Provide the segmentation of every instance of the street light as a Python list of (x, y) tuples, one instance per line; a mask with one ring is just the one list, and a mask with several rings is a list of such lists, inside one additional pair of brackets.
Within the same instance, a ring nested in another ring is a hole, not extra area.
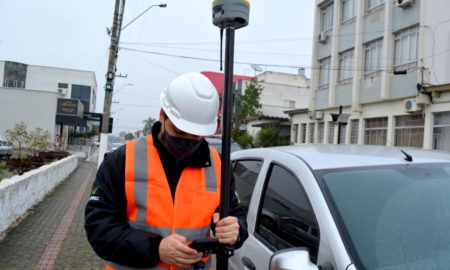
[(157, 5), (152, 5), (149, 7), (136, 17), (123, 27), (121, 30), (123, 30), (131, 24), (145, 13), (152, 8), (156, 6), (160, 7), (161, 8), (166, 8), (167, 6), (167, 4), (161, 4)]
[(112, 97), (113, 96), (116, 94), (122, 89), (127, 86), (132, 86), (135, 84), (131, 83), (126, 83), (128, 84), (125, 84), (121, 86), (114, 92), (113, 93)]

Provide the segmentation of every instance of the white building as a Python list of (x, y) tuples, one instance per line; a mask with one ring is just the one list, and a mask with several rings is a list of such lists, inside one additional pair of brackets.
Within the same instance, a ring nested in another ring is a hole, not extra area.
[[(39, 127), (50, 132), (52, 136), (59, 133), (61, 125), (56, 123), (58, 121), (57, 114), (57, 108), (58, 98), (71, 99), (80, 100), (84, 107), (84, 112), (94, 112), (95, 110), (97, 87), (95, 72), (50, 67), (38, 66), (6, 61), (0, 61), (0, 135), (3, 135), (6, 130), (12, 128), (16, 123), (23, 122), (27, 125), (28, 129), (32, 130)], [(86, 126), (86, 121), (81, 117), (72, 118), (77, 123), (64, 123), (64, 132), (66, 138), (70, 126)], [(63, 116), (59, 121), (70, 121), (71, 116)]]
[(290, 114), (293, 125), (291, 137), (295, 143), (338, 143), (337, 125), (332, 122), (331, 113), (338, 113), (339, 107), (343, 107), (342, 113), (349, 116), (348, 125), (341, 125), (340, 143), (409, 146), (450, 151), (450, 12), (450, 0), (316, 0), (311, 85), (312, 90), (308, 110)]
[[(247, 119), (247, 131), (249, 135), (254, 136), (266, 125), (274, 125), (279, 127), (282, 133), (284, 129), (289, 135), (290, 127), (290, 123), (285, 111), (288, 111), (307, 107), (309, 102), (310, 90), (309, 86), (310, 80), (305, 77), (304, 70), (301, 69), (298, 75), (266, 71), (256, 76), (256, 80), (263, 88), (259, 101), (262, 106), (261, 110), (261, 115), (255, 118)], [(244, 94), (245, 87), (241, 89), (241, 94)]]

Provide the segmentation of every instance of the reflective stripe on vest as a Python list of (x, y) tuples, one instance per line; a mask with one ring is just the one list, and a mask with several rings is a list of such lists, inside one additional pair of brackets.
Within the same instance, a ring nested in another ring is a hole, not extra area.
[[(129, 224), (133, 228), (144, 230), (158, 234), (163, 237), (176, 233), (185, 237), (189, 243), (196, 239), (208, 238), (212, 215), (219, 205), (220, 201), (220, 182), (221, 168), (219, 155), (215, 149), (210, 147), (211, 166), (203, 168), (185, 168), (182, 173), (178, 182), (174, 200), (157, 150), (153, 143), (152, 136), (150, 135), (145, 138), (141, 138), (136, 141), (128, 141), (126, 147), (125, 178), (125, 190), (127, 201), (127, 215)], [(125, 270), (138, 268), (123, 267), (116, 264), (109, 264), (110, 269)], [(160, 263), (158, 267), (149, 269), (176, 269), (178, 268)], [(202, 258), (206, 263), (207, 269), (211, 266), (210, 258)]]

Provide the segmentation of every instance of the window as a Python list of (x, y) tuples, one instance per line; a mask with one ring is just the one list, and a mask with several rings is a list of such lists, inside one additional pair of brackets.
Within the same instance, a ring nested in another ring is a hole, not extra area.
[(322, 32), (331, 30), (333, 27), (333, 10), (334, 6), (332, 3), (328, 5), (321, 8), (321, 15), (322, 13), (321, 22), (321, 30)]
[(356, 144), (358, 143), (359, 127), (359, 121), (358, 119), (354, 119), (350, 121), (351, 125), (350, 127), (351, 129), (350, 140), (350, 144)]
[(27, 72), (27, 66), (28, 65), (19, 63), (6, 61), (4, 62), (3, 83), (3, 87), (10, 88), (25, 88), (25, 84)]
[(406, 115), (404, 116), (397, 116), (395, 119), (395, 145), (398, 146), (416, 147), (423, 148), (424, 132), (424, 117), (421, 115)]
[(365, 144), (374, 145), (386, 145), (387, 139), (387, 132), (388, 120), (387, 117), (385, 117), (381, 118), (365, 119), (365, 135), (364, 142)]
[(345, 144), (346, 138), (345, 140), (346, 136), (346, 129), (347, 125), (343, 125), (341, 124), (340, 130), (339, 143), (341, 144)]
[(256, 232), (258, 236), (262, 237), (272, 250), (280, 250), (295, 247), (307, 247), (310, 251), (311, 260), (316, 263), (319, 243), (319, 228), (315, 216), (308, 198), (298, 179), (292, 173), (280, 166), (273, 164), (270, 169), (265, 188), (262, 195), (261, 204), (257, 219)]
[(342, 83), (346, 83), (351, 81), (353, 77), (353, 73), (352, 69), (353, 65), (354, 50), (353, 49), (345, 51), (339, 54), (339, 82)]
[(327, 57), (327, 58), (320, 60), (319, 63), (320, 68), (319, 73), (319, 88), (324, 88), (328, 87), (329, 83), (330, 64), (330, 57)]
[(333, 122), (328, 122), (328, 144), (333, 144), (334, 142), (335, 127), (335, 123)]
[(295, 108), (295, 101), (293, 100), (284, 100), (283, 103), (285, 107), (294, 108)]
[(306, 131), (307, 127), (306, 124), (301, 124), (301, 143), (305, 144), (306, 142)]
[(434, 114), (433, 137), (433, 149), (441, 150), (446, 151), (450, 151), (450, 112), (443, 112), (441, 113), (436, 113)]
[(309, 126), (309, 143), (314, 143), (315, 131), (315, 123), (310, 123)]
[(382, 68), (382, 44), (383, 40), (381, 39), (369, 43), (365, 45), (365, 55), (364, 62), (365, 60), (364, 73), (365, 77), (373, 77), (379, 75), (380, 75)]
[(255, 186), (257, 179), (263, 163), (263, 161), (259, 160), (241, 160), (235, 162), (233, 168), (233, 173), (235, 180), (236, 190), (242, 205), (247, 212), (249, 207), (249, 206), (254, 186)]
[(299, 128), (299, 124), (294, 124), (293, 127), (293, 141), (294, 143), (298, 143)]
[(385, 0), (367, 0), (367, 11), (369, 11), (380, 6), (384, 4)]
[(73, 84), (72, 87), (72, 89), (71, 98), (76, 99), (78, 99), (83, 103), (84, 107), (84, 112), (89, 112), (90, 108), (91, 86), (77, 85)]
[(324, 122), (319, 122), (318, 125), (318, 143), (323, 143), (324, 141)]
[(342, 0), (342, 23), (344, 23), (356, 17), (355, 9), (355, 0)]
[(394, 44), (395, 51), (394, 70), (403, 70), (411, 67), (415, 67), (417, 65), (418, 51), (418, 45), (419, 29), (418, 27), (414, 27), (401, 32), (395, 35), (395, 46)]
[(58, 83), (58, 88), (68, 88), (68, 84), (66, 83)]

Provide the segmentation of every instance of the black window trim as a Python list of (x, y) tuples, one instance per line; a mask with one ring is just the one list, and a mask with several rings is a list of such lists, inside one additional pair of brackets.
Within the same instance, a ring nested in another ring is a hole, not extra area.
[[(265, 196), (267, 188), (269, 182), (269, 178), (275, 165), (279, 166), (287, 171), (293, 175), (306, 197), (307, 202), (312, 210), (314, 220), (317, 226), (319, 235), (318, 240), (319, 244), (318, 251), (320, 247), (320, 227), (315, 213), (308, 195), (305, 190), (300, 180), (293, 171), (282, 164), (276, 161), (272, 161), (269, 166), (269, 168), (265, 177), (264, 182), (263, 189), (260, 197), (255, 224), (254, 233), (254, 237), (263, 243), (269, 249), (274, 252), (279, 250), (274, 246), (261, 235), (257, 231), (259, 227), (260, 223), (260, 213), (262, 212), (263, 202), (262, 200)], [(317, 255), (318, 258), (319, 251)]]

